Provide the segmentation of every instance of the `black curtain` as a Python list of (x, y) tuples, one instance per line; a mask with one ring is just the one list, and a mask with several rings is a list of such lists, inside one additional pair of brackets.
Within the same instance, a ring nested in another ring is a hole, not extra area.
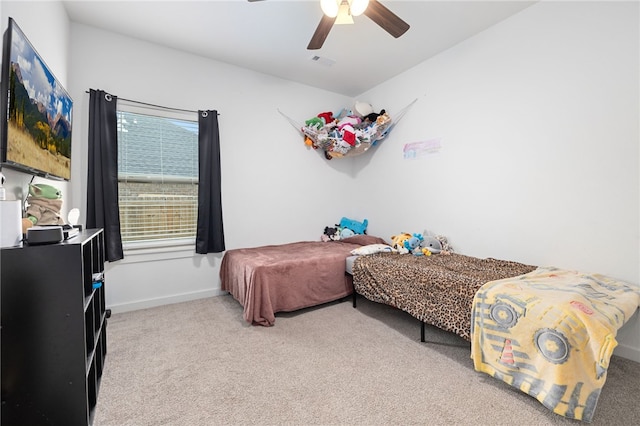
[(106, 260), (113, 261), (124, 259), (120, 229), (118, 194), (117, 139), (117, 122), (116, 107), (117, 97), (100, 90), (90, 89), (89, 119), (88, 160), (87, 205), (86, 227), (89, 229), (94, 228), (104, 228)]
[(222, 214), (221, 193), (220, 146), (218, 120), (218, 114), (216, 110), (198, 111), (199, 135), (199, 175), (198, 198), (198, 214), (196, 240), (196, 253), (202, 254), (211, 253), (218, 253), (225, 250)]

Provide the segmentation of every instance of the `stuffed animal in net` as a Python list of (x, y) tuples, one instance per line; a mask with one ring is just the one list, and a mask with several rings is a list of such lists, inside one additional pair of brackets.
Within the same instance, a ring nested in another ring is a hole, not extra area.
[(58, 189), (50, 185), (44, 184), (29, 184), (29, 194), (26, 200), (27, 206), (25, 216), (22, 220), (23, 234), (29, 228), (35, 225), (63, 225), (64, 223), (60, 215), (63, 202), (62, 197), (62, 192)]
[(313, 129), (320, 130), (325, 124), (321, 118), (319, 117), (314, 117), (305, 121), (305, 126), (306, 126)]
[[(378, 113), (373, 112), (363, 117), (363, 122), (366, 124), (374, 123), (378, 124), (378, 119), (380, 116), (384, 116), (388, 117), (388, 115), (386, 115), (386, 111), (387, 110), (383, 109)], [(380, 124), (384, 124), (386, 122), (382, 121), (381, 120)]]

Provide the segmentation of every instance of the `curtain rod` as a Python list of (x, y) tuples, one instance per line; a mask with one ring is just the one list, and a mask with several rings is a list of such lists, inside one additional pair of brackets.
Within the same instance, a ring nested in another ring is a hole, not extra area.
[[(196, 111), (185, 109), (170, 107), (163, 106), (144, 102), (118, 97), (118, 99), (125, 101), (139, 104), (168, 110), (180, 111), (194, 113), (198, 114), (198, 111)], [(88, 90), (84, 92), (88, 94), (91, 92)], [(221, 113), (217, 113), (218, 117)], [(97, 89), (92, 89), (95, 90)]]

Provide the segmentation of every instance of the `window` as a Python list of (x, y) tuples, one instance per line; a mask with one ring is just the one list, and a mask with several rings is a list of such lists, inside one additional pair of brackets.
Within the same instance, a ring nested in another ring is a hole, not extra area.
[(198, 205), (198, 132), (197, 113), (183, 113), (133, 105), (119, 99), (117, 112), (118, 130), (118, 183), (122, 244), (127, 248), (154, 246), (163, 246), (193, 242), (196, 234)]

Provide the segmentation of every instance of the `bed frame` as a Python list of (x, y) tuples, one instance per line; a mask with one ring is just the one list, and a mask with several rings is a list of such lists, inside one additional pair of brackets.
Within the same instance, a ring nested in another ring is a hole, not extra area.
[[(426, 341), (426, 324), (428, 324), (424, 321), (419, 320), (421, 326), (420, 335), (420, 341), (423, 343), (427, 342)], [(352, 295), (352, 300), (353, 308), (357, 308), (357, 292), (353, 290)]]
[[(346, 274), (352, 277), (353, 273), (353, 265), (358, 256), (349, 256), (346, 260)], [(420, 335), (420, 341), (425, 344), (426, 341), (426, 321), (419, 320), (421, 326)], [(354, 290), (352, 293), (352, 302), (353, 308), (357, 308), (357, 299), (358, 293)], [(353, 278), (352, 281), (353, 283)]]

